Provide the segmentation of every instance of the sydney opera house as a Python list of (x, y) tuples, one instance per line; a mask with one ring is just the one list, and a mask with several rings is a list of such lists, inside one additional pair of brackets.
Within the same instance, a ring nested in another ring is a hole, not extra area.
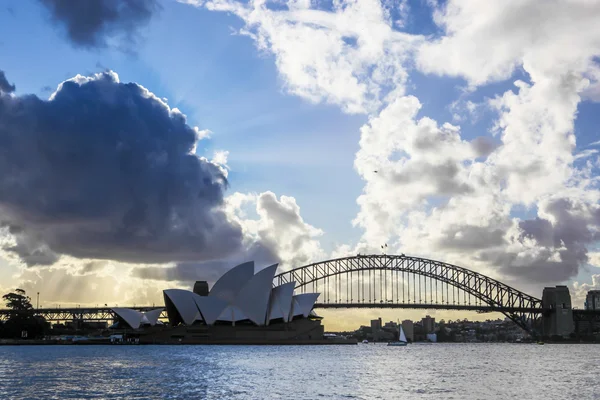
[[(273, 288), (273, 281), (277, 268), (277, 264), (265, 268), (255, 273), (254, 262), (246, 262), (231, 269), (215, 282), (209, 291), (208, 283), (203, 281), (196, 282), (193, 291), (178, 289), (168, 289), (163, 291), (165, 307), (145, 312), (122, 308), (113, 309), (119, 320), (118, 327), (138, 331), (136, 335), (142, 343), (306, 343), (323, 340), (323, 327), (319, 318), (312, 309), (320, 294), (314, 293), (294, 294), (295, 282), (290, 282)], [(165, 308), (168, 318), (168, 323), (158, 319)]]

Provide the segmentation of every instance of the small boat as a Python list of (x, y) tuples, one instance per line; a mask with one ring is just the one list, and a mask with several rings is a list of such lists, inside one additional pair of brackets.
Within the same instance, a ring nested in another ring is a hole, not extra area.
[(361, 342), (364, 344), (368, 344), (369, 343), (368, 340), (365, 339)]
[(540, 345), (544, 345), (544, 342), (542, 341), (538, 341), (537, 344)]
[(406, 346), (407, 344), (407, 340), (401, 325), (399, 327), (399, 340), (397, 341), (388, 342), (388, 346)]

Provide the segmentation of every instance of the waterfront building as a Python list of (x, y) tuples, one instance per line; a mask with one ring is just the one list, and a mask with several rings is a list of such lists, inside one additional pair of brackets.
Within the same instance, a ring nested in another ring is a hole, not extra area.
[(414, 340), (414, 325), (413, 321), (409, 320), (403, 320), (401, 324), (403, 330), (407, 339), (411, 341), (412, 343)]
[[(112, 327), (115, 334), (124, 334), (127, 338), (142, 344), (329, 344), (335, 343), (348, 344), (356, 344), (356, 339), (332, 338), (324, 338), (324, 329), (320, 317), (314, 313), (313, 308), (320, 293), (294, 294), (295, 282), (289, 282), (273, 288), (273, 284), (277, 263), (254, 273), (254, 262), (247, 262), (234, 267), (219, 278), (209, 290), (207, 282), (199, 281), (195, 283), (193, 290), (175, 289), (167, 289), (163, 291), (165, 307), (144, 313), (129, 309), (113, 309), (119, 321)], [(169, 322), (162, 324), (158, 319), (164, 309)]]
[(587, 310), (600, 310), (600, 290), (590, 290), (587, 294), (584, 307)]
[(237, 323), (252, 324), (258, 326), (267, 326), (275, 322), (289, 322), (296, 318), (308, 318), (319, 295), (318, 293), (308, 293), (293, 295), (295, 282), (290, 282), (273, 288), (272, 283), (277, 268), (277, 264), (272, 265), (254, 274), (254, 262), (246, 262), (231, 269), (219, 279), (205, 296), (184, 289), (168, 289), (163, 291), (168, 318), (171, 325), (175, 326), (180, 324), (189, 326), (196, 324), (212, 325), (226, 323), (233, 325)]
[(382, 322), (381, 318), (377, 318), (379, 319), (370, 320), (372, 321), (370, 322), (372, 331), (381, 330), (382, 326)]
[(392, 321), (386, 322), (382, 329), (396, 330), (398, 329), (398, 325), (397, 322)]
[(435, 331), (435, 318), (433, 318), (428, 315), (421, 320), (421, 321), (424, 333), (424, 334), (428, 334), (436, 332)]

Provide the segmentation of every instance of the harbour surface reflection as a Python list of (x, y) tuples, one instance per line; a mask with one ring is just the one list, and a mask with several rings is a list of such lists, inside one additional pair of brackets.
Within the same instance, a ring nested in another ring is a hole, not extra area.
[(223, 399), (228, 398), (251, 399), (318, 399), (390, 399), (394, 398), (435, 399), (567, 398), (592, 399), (600, 393), (600, 384), (597, 378), (597, 367), (600, 363), (600, 348), (594, 345), (458, 344), (411, 345), (407, 347), (389, 347), (384, 344), (362, 344), (355, 346), (0, 346), (0, 399), (77, 399), (81, 398), (132, 399), (164, 398), (169, 399)]

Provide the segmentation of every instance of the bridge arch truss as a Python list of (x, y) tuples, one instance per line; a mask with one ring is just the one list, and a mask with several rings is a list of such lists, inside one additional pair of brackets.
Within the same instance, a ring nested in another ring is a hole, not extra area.
[(296, 282), (296, 290), (302, 292), (314, 291), (322, 293), (316, 308), (419, 308), (469, 310), (484, 312), (501, 312), (525, 330), (534, 333), (534, 325), (543, 311), (541, 300), (484, 275), (462, 267), (430, 259), (400, 255), (358, 255), (314, 263), (275, 275), (274, 284), (278, 285), (290, 282)]

